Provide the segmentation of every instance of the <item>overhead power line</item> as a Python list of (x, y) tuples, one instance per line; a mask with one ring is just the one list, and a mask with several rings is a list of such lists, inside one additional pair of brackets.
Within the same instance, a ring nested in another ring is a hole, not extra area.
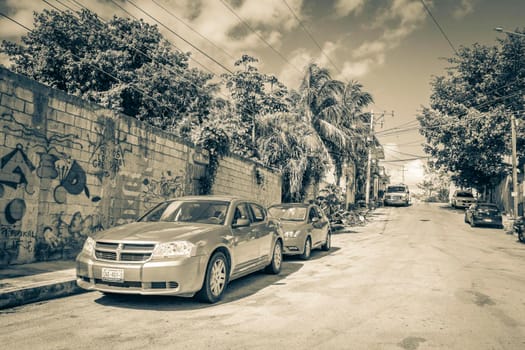
[(273, 51), (285, 62), (298, 72), (302, 74), (304, 72), (302, 72), (294, 66), (296, 65), (291, 64), (287, 58), (276, 49), (260, 34), (255, 30), (241, 17), (236, 13), (234, 9), (230, 6), (223, 0), (219, 0), (248, 30), (252, 32), (263, 42)]
[[(143, 90), (135, 86), (128, 82), (126, 82), (117, 77), (112, 74), (107, 72), (98, 66), (91, 63), (87, 62), (87, 65), (113, 79), (121, 83), (128, 85), (130, 89), (134, 90), (139, 93), (144, 97), (149, 99), (157, 103), (161, 107), (165, 108), (176, 114), (176, 111), (169, 106), (162, 103), (156, 99), (152, 97)], [(0, 15), (17, 24), (24, 28), (30, 32), (33, 31), (32, 30), (0, 11)], [(81, 57), (71, 52), (69, 52), (73, 57), (80, 61), (83, 59)], [(43, 1), (47, 3), (47, 1), (43, 0)]]
[(327, 59), (337, 71), (341, 74), (341, 70), (339, 68), (324, 51), (322, 48), (310, 32), (306, 27), (302, 21), (296, 14), (286, 0), (282, 0), (297, 21), (303, 30), (317, 47), (320, 51), (322, 55), (326, 57)]
[[(109, 0), (112, 4), (120, 9), (130, 16), (130, 17), (135, 19), (138, 20), (138, 18), (130, 12), (120, 5), (113, 0)], [(190, 56), (189, 59), (194, 62), (201, 67), (212, 74), (216, 75), (216, 72), (215, 72), (205, 65), (194, 58)], [(173, 43), (169, 41), (168, 41), (172, 47), (176, 49), (181, 52), (185, 52), (184, 51)]]
[[(192, 81), (188, 79), (179, 71), (175, 70), (172, 66), (166, 65), (159, 61), (154, 57), (148, 54), (131, 43), (129, 42), (124, 43), (133, 49), (138, 53), (144, 57), (151, 60), (161, 64), (169, 71), (180, 78), (183, 81), (194, 87), (197, 91), (201, 92), (203, 91), (202, 87), (198, 86)], [(95, 13), (80, 3), (76, 0), (68, 0), (73, 2), (83, 9), (84, 9), (97, 15), (97, 20), (101, 22), (94, 23), (95, 25), (99, 25), (103, 23), (107, 25), (108, 23), (101, 18)], [(108, 34), (114, 37), (118, 40), (122, 40), (117, 35), (110, 31), (109, 30)], [(226, 98), (226, 97), (219, 92), (222, 96)], [(180, 51), (182, 50), (176, 48)]]
[(425, 0), (420, 0), (420, 1), (423, 5), (425, 9), (436, 25), (445, 39), (446, 39), (452, 49), (457, 56), (458, 53), (456, 49), (444, 31), (440, 25), (434, 17), (430, 10), (424, 1)]
[(212, 61), (223, 69), (228, 73), (232, 74), (234, 73), (217, 60), (201, 49), (183, 37), (151, 15), (146, 11), (140, 7), (130, 0), (125, 0), (129, 3), (150, 18), (162, 26), (171, 33), (192, 47), (200, 53)]
[(171, 11), (157, 1), (156, 0), (152, 0), (153, 4), (154, 3), (165, 11), (184, 25), (193, 32), (212, 45), (212, 46), (221, 51), (234, 61), (235, 58), (231, 54), (224, 49), (220, 47), (213, 42), (205, 36), (200, 33)]

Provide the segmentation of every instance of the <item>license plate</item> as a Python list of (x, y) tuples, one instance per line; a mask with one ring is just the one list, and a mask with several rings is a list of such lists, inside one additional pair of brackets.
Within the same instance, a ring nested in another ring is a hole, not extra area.
[(484, 222), (492, 222), (492, 219), (488, 218), (483, 219)]
[(104, 281), (117, 282), (124, 282), (124, 270), (122, 269), (108, 268), (102, 268), (102, 280)]

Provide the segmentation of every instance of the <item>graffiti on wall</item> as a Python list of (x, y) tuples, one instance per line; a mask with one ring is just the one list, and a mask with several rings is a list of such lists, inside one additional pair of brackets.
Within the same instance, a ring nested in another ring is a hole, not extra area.
[(147, 210), (162, 200), (182, 196), (184, 193), (184, 175), (174, 176), (171, 171), (166, 171), (161, 174), (160, 178), (155, 178), (152, 168), (146, 168), (142, 174), (135, 173), (123, 172), (119, 174), (117, 187), (119, 187), (112, 201), (112, 212), (115, 224), (119, 225), (135, 221), (141, 215)]
[(115, 130), (114, 122), (110, 119), (107, 118), (103, 128), (95, 127), (96, 134), (94, 142), (90, 138), (89, 140), (90, 148), (92, 148), (91, 157), (90, 155), (89, 163), (97, 170), (95, 174), (101, 182), (104, 177), (115, 176), (125, 164), (125, 154), (132, 151), (131, 145), (125, 143), (127, 139), (126, 135), (121, 136), (121, 130)]
[(33, 230), (23, 231), (19, 229), (14, 225), (6, 225), (0, 224), (0, 241), (2, 244), (0, 247), (0, 263), (7, 264), (17, 258), (18, 252), (22, 249), (29, 253), (34, 253), (35, 245), (37, 235)]
[(84, 241), (88, 236), (92, 236), (96, 232), (103, 230), (103, 216), (98, 214), (84, 216), (78, 211), (71, 216), (69, 222), (64, 219), (64, 211), (53, 215), (54, 219), (50, 225), (43, 227), (42, 231), (35, 248), (35, 256), (40, 260), (65, 259), (70, 259), (75, 257), (81, 249)]
[(146, 178), (143, 181), (144, 188), (141, 197), (148, 208), (159, 201), (181, 196), (184, 195), (184, 175), (175, 176), (169, 170), (162, 173), (160, 179)]
[[(23, 230), (22, 222), (27, 210), (26, 200), (16, 193), (22, 188), (29, 196), (36, 193), (34, 187), (51, 188), (56, 204), (66, 204), (68, 195), (79, 195), (83, 194), (94, 202), (101, 201), (99, 196), (91, 196), (87, 183), (87, 174), (78, 161), (74, 160), (67, 154), (58, 150), (58, 146), (83, 148), (82, 144), (75, 141), (78, 137), (72, 134), (64, 135), (54, 135), (49, 137), (41, 131), (27, 126), (17, 121), (13, 115), (4, 113), (1, 116), (6, 122), (2, 129), (18, 137), (26, 137), (37, 142), (29, 149), (34, 149), (39, 158), (38, 166), (34, 166), (21, 143), (0, 158), (0, 198), (8, 198), (1, 203), (0, 212), (0, 241), (0, 263), (7, 264), (18, 259), (23, 250), (25, 255), (35, 256), (38, 260), (46, 260), (54, 257), (61, 258), (77, 253), (84, 240), (86, 235), (102, 228), (101, 219), (96, 215), (89, 215), (83, 218), (80, 212), (73, 214), (69, 223), (64, 222), (64, 214), (60, 213), (53, 223), (36, 232), (32, 230)], [(50, 181), (35, 183), (34, 173), (38, 178)], [(8, 189), (15, 192), (7, 196)]]
[(23, 186), (28, 194), (32, 194), (34, 192), (29, 181), (35, 168), (34, 166), (25, 153), (21, 144), (17, 144), (16, 148), (7, 154), (0, 158), (0, 197), (5, 191), (4, 186), (8, 186), (14, 189), (18, 188), (19, 186)]

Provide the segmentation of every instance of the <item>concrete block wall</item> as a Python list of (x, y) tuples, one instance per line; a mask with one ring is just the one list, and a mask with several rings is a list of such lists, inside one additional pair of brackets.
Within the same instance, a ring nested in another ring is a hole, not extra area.
[(239, 157), (232, 156), (221, 159), (213, 188), (213, 194), (234, 194), (243, 197), (255, 199), (267, 206), (281, 202), (281, 176), (276, 172), (255, 163), (247, 161)]
[[(81, 248), (85, 238), (100, 230), (132, 221), (163, 199), (198, 193), (199, 177), (205, 166), (206, 155), (191, 145), (171, 135), (132, 118), (114, 112), (78, 98), (50, 88), (0, 67), (0, 265), (19, 264), (28, 262), (74, 258)], [(280, 174), (237, 157), (226, 157), (221, 160), (212, 193), (217, 194), (230, 194), (259, 199), (262, 203), (269, 204), (281, 200)]]

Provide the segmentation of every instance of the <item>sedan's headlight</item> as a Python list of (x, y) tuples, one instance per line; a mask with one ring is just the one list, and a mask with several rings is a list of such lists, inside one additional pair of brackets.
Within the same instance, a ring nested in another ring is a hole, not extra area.
[(82, 249), (82, 252), (88, 255), (92, 255), (94, 250), (95, 246), (96, 243), (94, 239), (90, 237), (88, 237), (85, 242)]
[(297, 231), (286, 231), (284, 234), (284, 238), (295, 238), (300, 234), (300, 230), (295, 230)]
[(162, 243), (157, 245), (152, 254), (152, 258), (160, 258), (183, 257), (190, 257), (195, 255), (196, 247), (193, 243), (186, 241), (173, 241), (175, 242)]

